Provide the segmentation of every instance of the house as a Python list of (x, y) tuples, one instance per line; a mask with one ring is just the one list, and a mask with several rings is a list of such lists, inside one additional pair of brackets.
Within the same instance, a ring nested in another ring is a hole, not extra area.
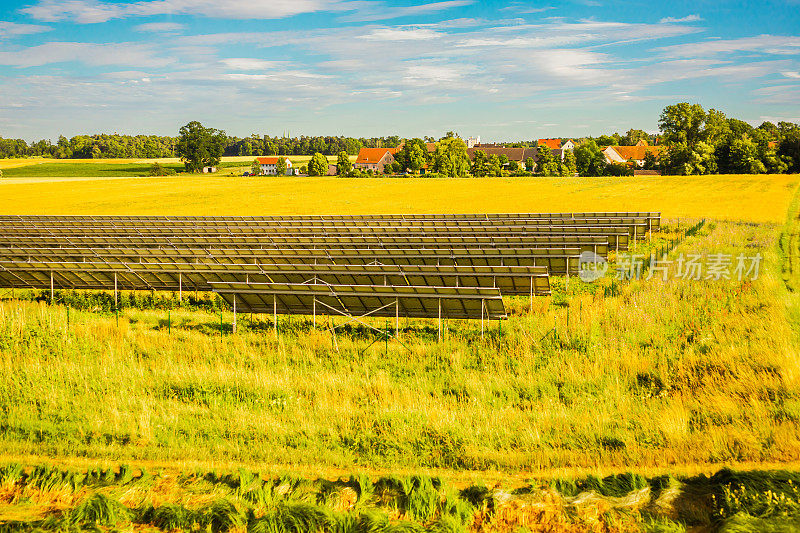
[(362, 148), (359, 152), (354, 168), (362, 171), (371, 170), (378, 173), (383, 173), (386, 165), (394, 163), (395, 161), (394, 155), (398, 150), (394, 148)]
[(217, 172), (217, 168), (212, 166), (205, 166), (207, 167), (203, 167), (203, 173), (215, 173)]
[(557, 154), (563, 162), (566, 150), (575, 150), (575, 143), (571, 140), (567, 140), (566, 142), (562, 143), (561, 139), (555, 138), (557, 139), (540, 139), (536, 142), (538, 146), (546, 146), (552, 150), (555, 156)]
[(481, 144), (481, 140), (480, 136), (476, 137), (469, 137), (467, 140), (467, 147), (469, 148), (473, 148), (480, 145)]
[[(256, 159), (261, 169), (259, 174), (266, 175), (277, 175), (277, 165), (280, 158), (276, 156), (274, 157), (257, 157)], [(286, 164), (286, 175), (293, 175), (292, 162), (288, 159), (284, 157)]]
[(476, 151), (482, 151), (489, 157), (494, 155), (498, 156), (505, 155), (509, 161), (513, 161), (517, 162), (520, 168), (525, 168), (525, 163), (528, 158), (533, 158), (534, 162), (538, 160), (538, 150), (535, 148), (508, 148), (496, 146), (481, 145), (481, 147), (469, 148), (467, 152), (470, 159), (474, 161), (474, 155)]
[(630, 146), (609, 146), (602, 151), (608, 163), (627, 163), (631, 162), (638, 167), (642, 167), (645, 161), (645, 157), (648, 152), (653, 154), (657, 159), (665, 148), (662, 146), (649, 146), (645, 143), (644, 145)]
[(328, 176), (334, 176), (338, 174), (338, 165), (329, 163), (327, 173)]

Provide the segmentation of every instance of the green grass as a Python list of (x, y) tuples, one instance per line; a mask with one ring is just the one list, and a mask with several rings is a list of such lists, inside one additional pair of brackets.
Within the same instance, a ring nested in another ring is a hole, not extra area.
[[(70, 162), (68, 163), (45, 163), (6, 169), (2, 172), (4, 177), (128, 177), (149, 176), (151, 165), (144, 163), (130, 163), (126, 164), (116, 163), (92, 163)], [(177, 173), (186, 169), (182, 163), (164, 163), (162, 167), (174, 169)]]
[(706, 531), (792, 531), (800, 522), (800, 473), (784, 471), (735, 471), (724, 469), (711, 476), (667, 476), (647, 477), (628, 473), (599, 479), (594, 477), (557, 480), (533, 479), (520, 486), (488, 486), (479, 483), (459, 488), (433, 476), (386, 476), (372, 479), (363, 475), (335, 479), (298, 477), (290, 475), (266, 476), (244, 469), (229, 472), (177, 471), (152, 473), (123, 465), (117, 469), (65, 470), (43, 465), (25, 468), (17, 464), (0, 465), (0, 530), (4, 533), (77, 530), (117, 530), (297, 532), (326, 531), (354, 532), (377, 531), (394, 533), (405, 532), (584, 531), (681, 532), (697, 528)]
[[(296, 468), (465, 471), (544, 472), (567, 468), (675, 467), (727, 463), (792, 463), (800, 458), (800, 391), (795, 324), (787, 312), (778, 226), (710, 221), (671, 253), (762, 253), (766, 259), (759, 281), (648, 281), (594, 285), (554, 278), (555, 295), (530, 302), (524, 297), (506, 299), (511, 319), (482, 340), (479, 324), (448, 320), (443, 342), (438, 344), (435, 321), (402, 322), (402, 344), (377, 342), (365, 328), (348, 328), (333, 338), (324, 319), (316, 331), (307, 317), (281, 317), (279, 335), (274, 335), (270, 317), (239, 317), (239, 334), (229, 335), (231, 313), (224, 314), (225, 335), (219, 335), (219, 315), (198, 308), (166, 311), (170, 303), (147, 305), (149, 311), (125, 307), (118, 323), (108, 306), (91, 301), (81, 310), (66, 307), (8, 300), (0, 304), (0, 442), (6, 454), (114, 460), (278, 465)], [(637, 250), (644, 255), (666, 240), (659, 236)]]

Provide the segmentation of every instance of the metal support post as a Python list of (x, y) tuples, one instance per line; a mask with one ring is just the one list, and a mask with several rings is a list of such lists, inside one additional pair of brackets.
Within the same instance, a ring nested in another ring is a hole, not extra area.
[(50, 272), (50, 293), (51, 291), (50, 300), (50, 304), (53, 305), (54, 301), (54, 275), (52, 269)]
[(441, 302), (441, 298), (439, 298), (438, 301), (438, 341), (441, 342), (442, 338), (442, 316), (441, 318), (442, 311)]
[(117, 274), (115, 271), (114, 276), (114, 304), (116, 310), (118, 306), (118, 287), (117, 278)]
[(233, 298), (233, 323), (232, 330), (234, 334), (237, 332), (237, 317), (236, 300), (236, 296), (234, 293)]
[(179, 273), (179, 302), (182, 303), (182, 273)]
[(316, 328), (316, 304), (317, 302), (315, 297), (313, 300), (313, 326), (315, 330)]

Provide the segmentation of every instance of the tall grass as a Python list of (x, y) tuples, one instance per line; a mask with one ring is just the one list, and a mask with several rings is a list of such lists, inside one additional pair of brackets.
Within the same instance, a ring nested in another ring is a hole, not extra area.
[[(780, 471), (738, 472), (724, 469), (711, 476), (649, 478), (629, 473), (605, 478), (535, 479), (524, 485), (490, 488), (476, 485), (459, 490), (438, 479), (423, 476), (345, 479), (264, 478), (247, 470), (221, 475), (210, 473), (166, 473), (150, 475), (143, 471), (130, 476), (108, 468), (99, 476), (90, 471), (62, 471), (48, 467), (24, 468), (12, 465), (0, 468), (2, 476), (12, 472), (15, 482), (5, 485), (0, 494), (0, 532), (114, 530), (205, 531), (215, 533), (242, 531), (273, 533), (337, 532), (398, 532), (605, 531), (681, 532), (686, 530), (725, 531), (769, 530), (786, 531), (800, 520), (799, 474)], [(57, 492), (41, 492), (37, 502), (19, 500), (8, 505), (12, 498), (33, 492), (44, 470), (51, 477), (75, 479), (73, 502), (65, 506)], [(278, 487), (293, 486), (268, 503), (255, 502), (246, 495), (260, 487)], [(360, 487), (359, 505), (342, 506), (343, 498), (330, 498), (334, 493), (346, 494), (355, 483)]]
[[(219, 315), (193, 310), (172, 310), (168, 329), (166, 310), (124, 309), (118, 324), (114, 314), (20, 301), (0, 301), (0, 444), (7, 454), (133, 460), (259, 463), (349, 468), (541, 471), (552, 469), (750, 462), (790, 462), (800, 460), (800, 390), (795, 316), (788, 312), (778, 226), (711, 221), (671, 252), (671, 257), (694, 253), (762, 254), (765, 258), (759, 280), (647, 280), (589, 285), (555, 278), (553, 298), (508, 298), (511, 320), (482, 340), (479, 324), (448, 320), (441, 344), (433, 321), (402, 321), (402, 342), (372, 343), (374, 337), (363, 328), (349, 328), (334, 339), (327, 329), (314, 330), (308, 318), (282, 317), (278, 336), (271, 331), (271, 317), (239, 318), (239, 334), (229, 335), (230, 313), (224, 315), (226, 334), (220, 336)], [(663, 246), (677, 228), (667, 224), (666, 233), (639, 247), (640, 254)]]

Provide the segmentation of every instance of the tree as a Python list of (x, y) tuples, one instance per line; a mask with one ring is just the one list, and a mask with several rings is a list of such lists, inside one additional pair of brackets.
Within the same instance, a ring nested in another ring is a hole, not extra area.
[(732, 171), (743, 174), (749, 174), (766, 173), (765, 165), (759, 160), (758, 148), (756, 144), (746, 136), (744, 136), (733, 141), (730, 147), (730, 152)]
[(482, 150), (475, 150), (473, 154), (473, 159), (471, 168), (471, 172), (473, 176), (478, 177), (485, 177), (488, 172), (488, 159), (486, 153)]
[(645, 170), (656, 170), (658, 167), (658, 160), (652, 152), (648, 150), (645, 154), (643, 168)]
[(664, 141), (668, 144), (683, 143), (690, 147), (706, 139), (703, 127), (706, 119), (706, 113), (699, 104), (690, 104), (685, 102), (665, 107), (660, 117), (659, 125), (664, 137)]
[(527, 157), (525, 161), (525, 166), (527, 171), (532, 173), (535, 169), (536, 165), (535, 161), (533, 157)]
[(604, 155), (598, 146), (592, 139), (575, 148), (574, 153), (576, 161), (576, 169), (580, 176), (600, 176), (604, 175), (607, 163)]
[(254, 159), (251, 165), (251, 174), (254, 175), (260, 175), (261, 173), (261, 166), (257, 159)]
[(327, 175), (328, 169), (328, 162), (326, 157), (322, 153), (316, 152), (312, 157), (308, 165), (308, 176), (322, 176)]
[(304, 165), (300, 167), (300, 173), (306, 175), (304, 174), (308, 174), (308, 166)]
[[(783, 128), (785, 133), (781, 141), (777, 152), (780, 158), (787, 164), (789, 172), (800, 172), (800, 128), (793, 129)], [(782, 125), (787, 123), (781, 122), (778, 126), (780, 129)]]
[(414, 138), (405, 143), (402, 150), (395, 154), (395, 158), (400, 164), (402, 170), (408, 169), (417, 174), (427, 163), (427, 145), (422, 139)]
[(282, 176), (286, 175), (287, 169), (287, 158), (280, 156), (276, 164), (276, 176)]
[(198, 172), (208, 166), (218, 166), (227, 143), (227, 137), (224, 131), (204, 127), (200, 122), (192, 121), (179, 129), (179, 139), (176, 146), (176, 152), (183, 162), (188, 172)]
[(337, 175), (346, 175), (350, 173), (352, 169), (352, 164), (346, 151), (342, 151), (338, 153), (337, 164)]
[(518, 172), (519, 170), (519, 163), (516, 161), (510, 161), (508, 165), (508, 168), (510, 172)]
[(455, 137), (449, 137), (438, 142), (434, 158), (434, 170), (450, 177), (456, 177), (465, 176), (469, 173), (470, 165), (470, 161), (467, 152), (467, 147), (462, 139)]
[(629, 129), (625, 136), (620, 139), (620, 145), (625, 146), (634, 146), (643, 140), (649, 143), (650, 136), (646, 132), (642, 130), (636, 129)]
[(564, 174), (568, 176), (574, 175), (577, 171), (577, 167), (576, 158), (573, 150), (566, 150), (564, 155), (564, 159), (562, 163), (566, 170), (565, 170)]
[(487, 171), (487, 175), (492, 176), (500, 176), (502, 171), (502, 166), (500, 157), (497, 155), (491, 155), (488, 159), (486, 167)]

